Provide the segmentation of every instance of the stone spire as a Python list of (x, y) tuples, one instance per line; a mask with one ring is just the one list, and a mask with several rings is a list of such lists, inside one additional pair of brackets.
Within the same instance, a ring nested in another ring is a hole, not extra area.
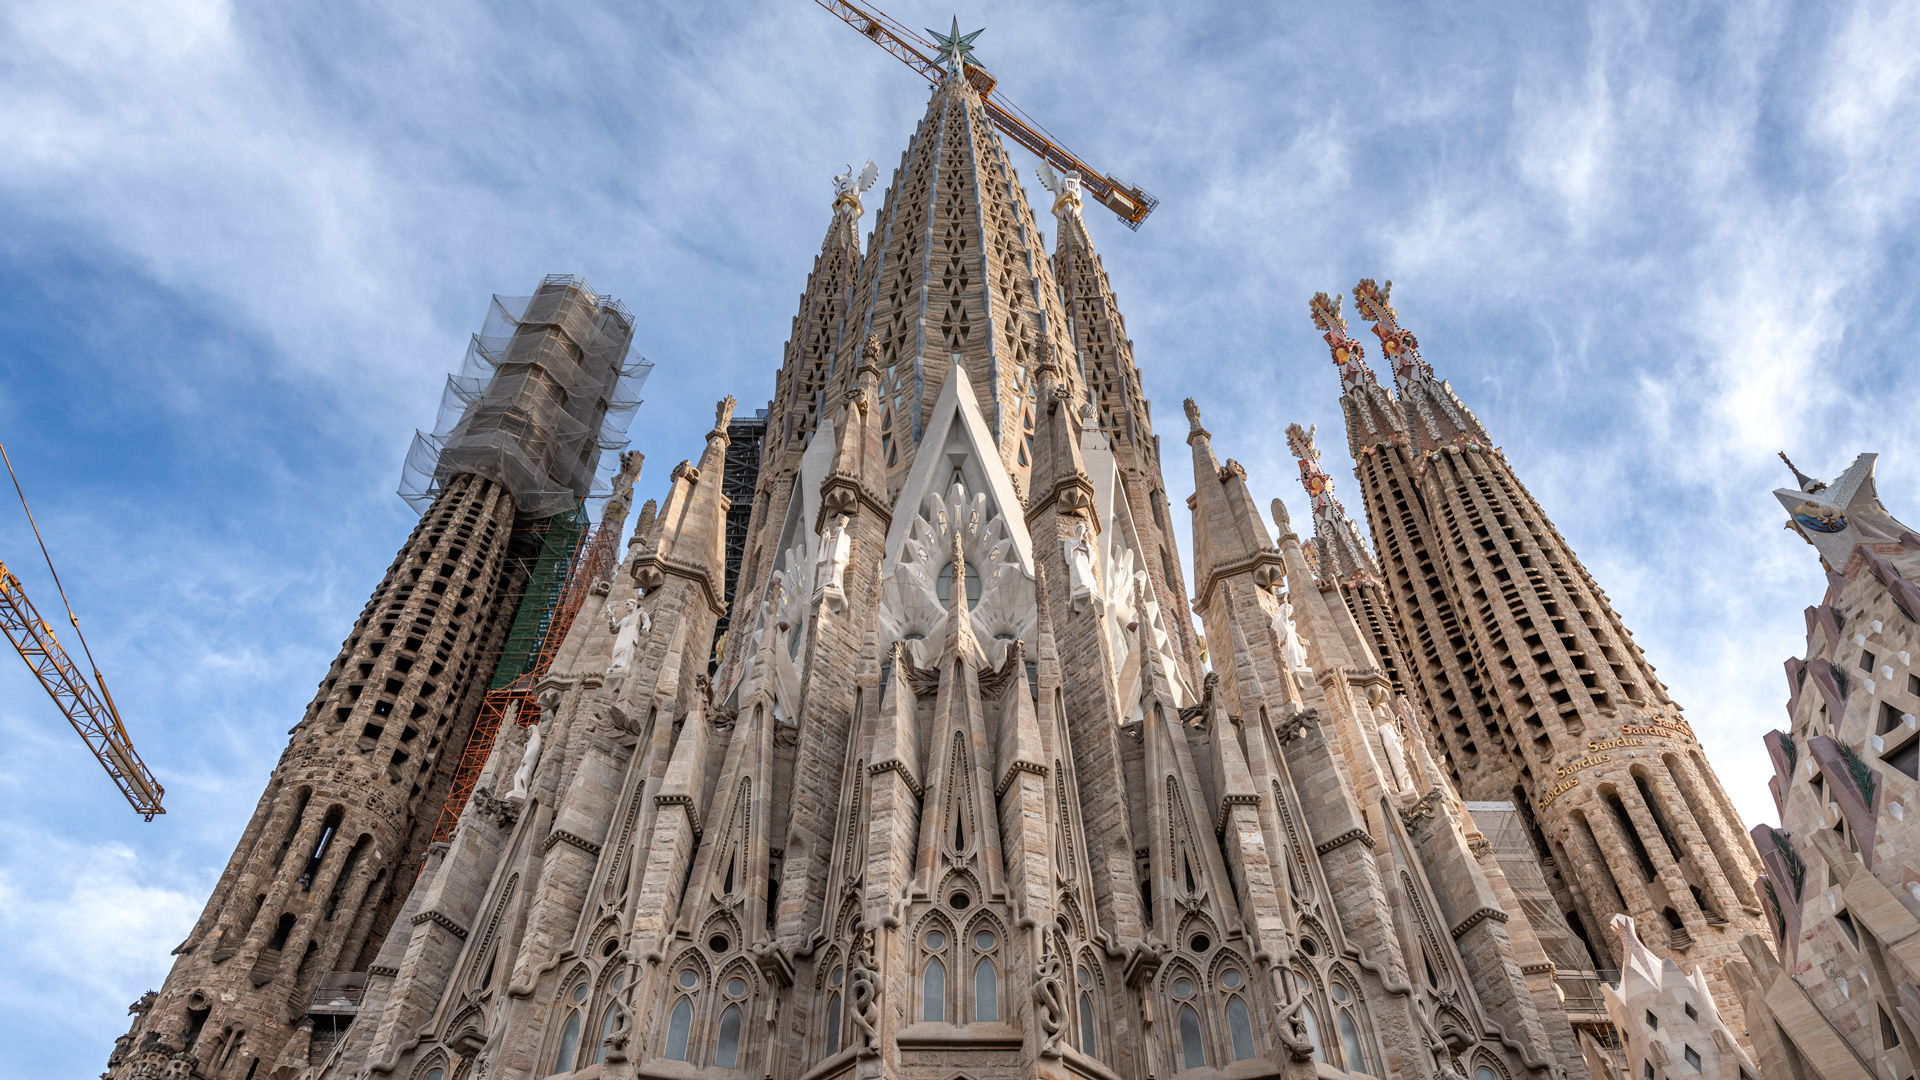
[(1214, 457), (1210, 433), (1202, 426), (1200, 409), (1191, 398), (1183, 403), (1190, 425), (1188, 441), (1192, 451), (1195, 493), (1189, 505), (1192, 509), (1198, 608), (1205, 613), (1214, 602), (1217, 583), (1225, 577), (1252, 569), (1255, 583), (1266, 589), (1274, 586), (1284, 579), (1283, 560), (1261, 520), (1258, 508), (1247, 488), (1245, 468), (1231, 458), (1223, 465)]
[[(1024, 486), (1031, 452), (1026, 444), (1035, 393), (1033, 372), (1050, 348), (1062, 356), (1073, 356), (1065, 315), (1034, 217), (979, 93), (968, 79), (957, 77), (963, 64), (950, 62), (950, 73), (933, 91), (927, 112), (893, 177), (854, 290), (851, 319), (839, 345), (838, 378), (849, 378), (856, 346), (872, 337), (878, 344), (876, 364), (886, 467), (895, 487), (904, 479), (928, 426), (926, 414), (956, 363), (964, 369), (1008, 471)], [(956, 32), (951, 55), (964, 61), (971, 36)]]
[(1287, 426), (1288, 445), (1299, 462), (1301, 481), (1311, 500), (1322, 585), (1338, 590), (1356, 624), (1366, 636), (1394, 690), (1405, 690), (1404, 647), (1379, 568), (1358, 528), (1334, 494), (1333, 481), (1320, 464), (1320, 452), (1315, 444), (1316, 428), (1302, 429), (1296, 422)]
[(1341, 379), (1341, 402), (1348, 428), (1350, 447), (1356, 456), (1380, 445), (1404, 445), (1406, 441), (1404, 422), (1393, 398), (1379, 383), (1373, 370), (1365, 364), (1365, 347), (1348, 336), (1348, 325), (1341, 311), (1341, 295), (1318, 292), (1310, 302), (1310, 314), (1315, 327), (1321, 330)]
[(1584, 939), (1600, 948), (1617, 947), (1608, 929), (1612, 916), (1625, 912), (1645, 927), (1665, 927), (1664, 941), (1647, 942), (1658, 953), (1684, 952), (1702, 963), (1723, 1010), (1740, 1010), (1723, 964), (1739, 956), (1739, 937), (1763, 926), (1754, 881), (1762, 867), (1753, 845), (1741, 836), (1740, 818), (1703, 765), (1691, 731), (1604, 594), (1466, 406), (1436, 377), (1388, 303), (1389, 288), (1364, 279), (1353, 293), (1392, 362), (1413, 446), (1373, 444), (1355, 459), (1415, 674), (1465, 798), (1514, 800), (1552, 858), (1548, 882), (1563, 910), (1579, 911)]
[(1118, 302), (1084, 221), (1078, 177), (1073, 174), (1061, 177), (1042, 162), (1038, 177), (1056, 196), (1053, 208), (1058, 233), (1051, 265), (1065, 307), (1072, 350), (1059, 356), (1062, 368), (1071, 368), (1085, 391), (1082, 426), (1097, 437), (1109, 455), (1140, 546), (1137, 568), (1148, 573), (1152, 595), (1168, 614), (1166, 621), (1189, 671), (1199, 670), (1198, 650), (1192, 630), (1183, 571), (1169, 527), (1171, 516), (1160, 459), (1160, 443), (1152, 427), (1151, 408)]
[(1397, 323), (1397, 314), (1388, 302), (1393, 282), (1378, 285), (1373, 279), (1363, 279), (1353, 290), (1356, 310), (1373, 324), (1373, 331), (1380, 340), (1383, 352), (1392, 365), (1403, 416), (1414, 432), (1415, 442), (1422, 450), (1451, 445), (1492, 445), (1482, 424), (1421, 356), (1416, 337)]
[(858, 229), (863, 210), (860, 198), (878, 171), (870, 160), (857, 181), (850, 171), (834, 178), (835, 197), (827, 233), (799, 301), (776, 383), (767, 439), (767, 462), (772, 471), (790, 468), (817, 428), (823, 413), (837, 403), (829, 388), (849, 381), (835, 369), (836, 355), (845, 327), (849, 303), (861, 259)]

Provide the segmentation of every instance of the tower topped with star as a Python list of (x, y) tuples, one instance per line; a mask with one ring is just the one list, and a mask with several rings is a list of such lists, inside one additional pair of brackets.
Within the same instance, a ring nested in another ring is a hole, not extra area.
[(983, 31), (984, 27), (963, 35), (959, 30), (959, 24), (955, 15), (949, 32), (944, 33), (928, 28), (928, 32), (939, 47), (939, 56), (950, 77), (962, 75), (967, 64), (972, 63), (971, 56), (974, 50), (972, 43)]

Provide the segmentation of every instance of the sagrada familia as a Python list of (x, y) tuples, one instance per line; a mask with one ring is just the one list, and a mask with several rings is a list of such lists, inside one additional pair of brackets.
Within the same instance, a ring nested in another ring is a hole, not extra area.
[[(1246, 470), (1216, 445), (1194, 400), (1172, 426), (1190, 461), (1194, 495), (1172, 507), (1153, 408), (1072, 177), (1051, 176), (1053, 250), (973, 85), (951, 75), (937, 86), (862, 244), (864, 176), (843, 175), (766, 411), (746, 418), (725, 398), (704, 441), (625, 531), (641, 461), (626, 454), (592, 535), (579, 511), (631, 374), (632, 315), (574, 278), (549, 277), (531, 298), (498, 299), (413, 466), (422, 518), (344, 641), (162, 988), (139, 1001), (105, 1075), (121, 1078), (841, 1080), (1217, 1080), (1359, 1076), (1489, 1080), (1759, 1076), (1794, 1060), (1776, 941), (1799, 932), (1778, 897), (1792, 843), (1757, 850), (1688, 725), (1606, 597), (1487, 431), (1398, 321), (1387, 286), (1362, 280), (1351, 297), (1386, 366), (1376, 371), (1333, 294), (1313, 297), (1309, 315), (1329, 348), (1369, 537), (1342, 508), (1313, 430), (1287, 430), (1313, 513), (1305, 539), (1276, 498), (1265, 521)], [(1824, 659), (1796, 694), (1801, 713), (1833, 698)], [(1860, 624), (1821, 618), (1830, 654)], [(1833, 776), (1839, 752), (1816, 737), (1805, 751)], [(1191, 563), (1176, 550), (1174, 518), (1191, 521)]]

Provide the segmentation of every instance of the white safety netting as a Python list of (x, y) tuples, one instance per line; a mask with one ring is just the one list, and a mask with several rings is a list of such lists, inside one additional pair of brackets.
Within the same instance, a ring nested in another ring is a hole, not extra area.
[(573, 510), (583, 498), (604, 497), (613, 470), (600, 468), (605, 452), (626, 447), (626, 431), (641, 401), (638, 394), (653, 364), (632, 354), (633, 317), (620, 301), (597, 295), (583, 279), (556, 274), (547, 278), (532, 297), (494, 296), (482, 331), (473, 337), (459, 371), (449, 376), (432, 433), (417, 432), (405, 462), (399, 493), (418, 513), (427, 510), (448, 478), (467, 473), (499, 481), (513, 493), (518, 512), (536, 518)]

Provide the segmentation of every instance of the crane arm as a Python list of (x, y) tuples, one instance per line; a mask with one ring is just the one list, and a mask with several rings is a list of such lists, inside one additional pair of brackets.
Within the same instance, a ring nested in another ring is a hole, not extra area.
[[(980, 94), (993, 124), (1044, 161), (1061, 170), (1079, 173), (1083, 189), (1115, 213), (1128, 228), (1136, 230), (1159, 201), (1138, 187), (1098, 171), (1016, 115), (1017, 107), (991, 96), (997, 80), (983, 68), (968, 63), (964, 73)], [(843, 0), (815, 0), (819, 4), (937, 86), (946, 70), (927, 55), (932, 46), (884, 13)]]
[(98, 694), (56, 639), (49, 624), (38, 613), (26, 595), (17, 577), (0, 561), (0, 628), (138, 813), (149, 819), (165, 812), (161, 805), (164, 790), (137, 755), (102, 680)]

